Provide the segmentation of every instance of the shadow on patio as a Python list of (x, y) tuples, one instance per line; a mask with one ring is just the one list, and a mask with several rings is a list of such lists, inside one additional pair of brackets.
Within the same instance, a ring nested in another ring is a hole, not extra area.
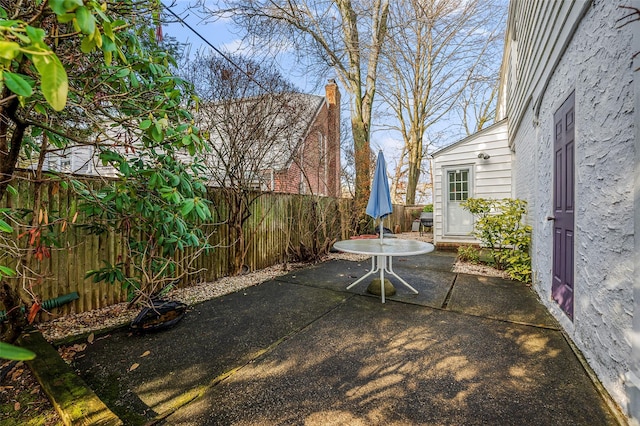
[(333, 261), (307, 268), (245, 290), (196, 305), (176, 327), (163, 333), (134, 336), (122, 330), (95, 341), (75, 363), (75, 368), (103, 401), (127, 424), (144, 424), (155, 419), (170, 425), (269, 424), (479, 424), (593, 425), (618, 424), (555, 323), (538, 301), (534, 292), (525, 285), (500, 279), (451, 273), (453, 254), (437, 253), (395, 260), (394, 269), (420, 292), (417, 296), (398, 285), (398, 293), (382, 305), (379, 298), (365, 294), (366, 282), (346, 292), (346, 286), (370, 267), (370, 262)]

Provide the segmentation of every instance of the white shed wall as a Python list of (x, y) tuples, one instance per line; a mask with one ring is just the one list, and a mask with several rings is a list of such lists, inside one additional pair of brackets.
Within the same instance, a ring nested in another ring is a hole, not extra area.
[[(471, 196), (477, 198), (487, 198), (498, 199), (511, 197), (512, 190), (511, 185), (512, 176), (511, 163), (512, 159), (507, 139), (507, 121), (503, 120), (465, 139), (434, 153), (432, 162), (434, 183), (434, 244), (443, 243), (475, 243), (479, 242), (471, 235), (467, 237), (445, 235), (444, 213), (446, 197), (445, 169), (467, 166), (472, 169)], [(486, 160), (478, 158), (479, 153), (489, 154), (490, 158)]]
[[(640, 273), (634, 262), (634, 214), (634, 186), (633, 179), (635, 163), (634, 111), (632, 24), (619, 29), (616, 21), (626, 13), (614, 2), (602, 0), (592, 2), (552, 74), (526, 89), (534, 95), (529, 105), (523, 111), (518, 130), (510, 134), (517, 158), (515, 168), (516, 196), (529, 202), (529, 221), (533, 226), (533, 249), (534, 286), (547, 306), (583, 353), (605, 387), (622, 408), (627, 408), (629, 401), (625, 389), (625, 379), (636, 363), (633, 359), (631, 339), (634, 304), (633, 294), (634, 276)], [(575, 129), (576, 195), (574, 265), (574, 322), (570, 321), (551, 298), (552, 270), (552, 225), (546, 219), (552, 212), (553, 168), (553, 114), (573, 90), (575, 93)], [(529, 29), (540, 38), (544, 32), (541, 27)], [(516, 101), (511, 112), (521, 110)], [(539, 97), (535, 96), (535, 90), (542, 90)]]

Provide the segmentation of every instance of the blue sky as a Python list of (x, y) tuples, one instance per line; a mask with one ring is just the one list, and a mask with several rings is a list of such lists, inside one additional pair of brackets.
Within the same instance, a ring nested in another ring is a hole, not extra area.
[[(237, 36), (231, 32), (227, 21), (223, 20), (211, 23), (204, 22), (192, 11), (187, 10), (188, 2), (182, 1), (177, 1), (172, 3), (170, 9), (184, 20), (187, 24), (193, 28), (214, 46), (224, 52), (232, 52), (237, 50), (239, 46), (239, 40)], [(163, 35), (168, 36), (175, 37), (178, 41), (191, 44), (191, 51), (192, 53), (203, 47), (209, 48), (204, 41), (188, 28), (180, 23), (172, 23), (163, 26)], [(176, 20), (168, 12), (166, 15), (169, 20)], [(169, 6), (169, 2), (165, 0), (164, 4)]]
[[(190, 2), (182, 0), (175, 0), (171, 4), (171, 10), (179, 16), (190, 26), (216, 48), (226, 54), (230, 53), (251, 54), (246, 48), (243, 53), (240, 37), (236, 34), (230, 21), (222, 19), (215, 22), (204, 22), (195, 11), (186, 10)], [(199, 36), (184, 25), (177, 22), (163, 26), (163, 35), (175, 37), (178, 41), (192, 45), (189, 50), (191, 55), (200, 50), (209, 51), (213, 50)], [(313, 86), (323, 87), (325, 84), (317, 85), (313, 76), (300, 76), (300, 72), (291, 72), (291, 62), (287, 68), (288, 59), (286, 55), (278, 58), (279, 62), (283, 64), (281, 70), (282, 75), (300, 88), (304, 92), (322, 95), (322, 89), (318, 89)], [(167, 13), (168, 19), (175, 20), (171, 15)], [(164, 4), (169, 6), (169, 0), (164, 0)]]
[[(195, 12), (187, 10), (189, 0), (164, 0), (164, 5), (171, 6), (171, 10), (179, 16), (188, 24), (219, 50), (225, 53), (242, 53), (240, 37), (234, 33), (233, 27), (229, 20), (221, 20), (214, 22), (204, 22)], [(380, 148), (384, 151), (387, 162), (388, 171), (393, 172), (404, 143), (399, 133), (380, 129), (377, 125), (374, 117), (373, 130), (371, 136), (371, 149), (376, 153)], [(316, 76), (306, 74), (300, 77), (300, 70), (295, 70), (296, 66), (289, 61), (288, 65), (283, 66), (280, 71), (283, 76), (297, 86), (304, 92), (324, 96), (324, 84), (328, 78), (335, 78), (335, 76), (329, 76), (322, 78), (319, 85)], [(200, 49), (212, 50), (211, 48), (194, 33), (190, 29), (179, 23), (174, 23), (163, 26), (163, 35), (175, 37), (178, 41), (191, 44), (190, 53), (192, 55)], [(349, 113), (349, 98), (342, 87), (342, 98), (343, 118), (348, 119)], [(279, 62), (286, 64), (290, 58), (280, 57)], [(168, 18), (175, 19), (167, 13)], [(245, 54), (249, 53), (245, 50)]]
[[(164, 0), (164, 4), (168, 6), (171, 4), (171, 10), (175, 13), (218, 49), (225, 53), (240, 53), (241, 45), (240, 38), (234, 33), (231, 23), (227, 20), (220, 20), (216, 22), (204, 22), (195, 12), (187, 10), (189, 1), (179, 0), (169, 4), (169, 0)], [(191, 44), (190, 51), (192, 55), (200, 49), (211, 50), (209, 46), (187, 27), (177, 22), (163, 26), (163, 35), (175, 37), (178, 41)], [(372, 135), (371, 148), (376, 151), (381, 147), (385, 150), (388, 161), (393, 165), (395, 154), (402, 148), (402, 142), (388, 133), (379, 131)], [(320, 95), (325, 95), (323, 90), (325, 79), (321, 82), (319, 89), (314, 86), (318, 86), (315, 76), (301, 77), (286, 69), (280, 69), (283, 76), (292, 82), (305, 92)], [(343, 107), (345, 107), (343, 114), (348, 114), (348, 98), (343, 89)], [(168, 18), (174, 18), (168, 14)]]

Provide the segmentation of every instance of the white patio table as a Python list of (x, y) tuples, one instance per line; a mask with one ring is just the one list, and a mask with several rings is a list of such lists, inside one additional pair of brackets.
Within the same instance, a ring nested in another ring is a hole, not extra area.
[(341, 251), (350, 253), (372, 255), (372, 267), (369, 272), (346, 288), (349, 289), (361, 282), (368, 277), (379, 273), (381, 284), (381, 302), (385, 304), (384, 279), (385, 272), (392, 275), (416, 294), (419, 292), (395, 273), (392, 266), (392, 258), (395, 256), (410, 256), (428, 253), (434, 250), (433, 244), (419, 241), (390, 238), (385, 238), (381, 240), (377, 238), (375, 239), (359, 239), (338, 241), (334, 244), (334, 248)]

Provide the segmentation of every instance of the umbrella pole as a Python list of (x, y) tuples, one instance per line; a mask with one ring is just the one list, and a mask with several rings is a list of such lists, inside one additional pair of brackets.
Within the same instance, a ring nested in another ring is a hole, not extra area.
[(380, 239), (380, 244), (383, 244), (383, 222), (384, 220), (381, 216), (380, 221), (379, 227)]

